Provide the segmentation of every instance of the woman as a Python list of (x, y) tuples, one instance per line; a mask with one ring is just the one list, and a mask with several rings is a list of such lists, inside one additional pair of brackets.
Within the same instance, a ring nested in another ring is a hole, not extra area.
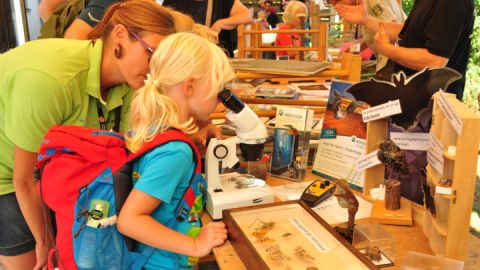
[(149, 59), (160, 41), (166, 36), (175, 32), (174, 20), (169, 12), (151, 0), (135, 0), (115, 4), (110, 7), (102, 20), (90, 35), (93, 41), (83, 41), (60, 39), (49, 39), (29, 42), (0, 56), (0, 210), (0, 262), (8, 269), (46, 269), (47, 251), (50, 244), (43, 212), (33, 179), (33, 168), (36, 161), (37, 152), (44, 134), (54, 124), (71, 124), (97, 128), (110, 129), (114, 128), (117, 108), (121, 107), (119, 126), (120, 130), (126, 130), (132, 90), (142, 86), (149, 70)]

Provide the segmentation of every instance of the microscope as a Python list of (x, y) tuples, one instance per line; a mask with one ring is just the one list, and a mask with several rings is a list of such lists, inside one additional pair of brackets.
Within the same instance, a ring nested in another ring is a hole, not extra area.
[(263, 180), (241, 175), (234, 177), (222, 177), (219, 172), (219, 168), (231, 168), (239, 162), (236, 151), (238, 143), (239, 144), (243, 161), (257, 161), (262, 157), (264, 144), (268, 135), (265, 125), (261, 122), (257, 115), (232, 92), (224, 88), (218, 95), (219, 99), (229, 110), (225, 117), (235, 126), (236, 136), (223, 140), (211, 139), (207, 147), (205, 161), (206, 175), (208, 188), (207, 203), (206, 208), (213, 219), (222, 219), (222, 210), (273, 202), (274, 196), (272, 188), (266, 184)]

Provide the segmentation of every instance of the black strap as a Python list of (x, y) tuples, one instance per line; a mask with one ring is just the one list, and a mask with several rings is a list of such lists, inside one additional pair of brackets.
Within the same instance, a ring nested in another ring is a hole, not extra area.
[[(100, 129), (105, 130), (107, 130), (106, 120), (103, 113), (102, 106), (99, 100), (97, 100), (97, 107), (98, 117), (99, 121)], [(121, 110), (121, 106), (120, 106), (115, 109), (115, 123), (113, 129), (115, 132), (119, 132), (120, 130)]]

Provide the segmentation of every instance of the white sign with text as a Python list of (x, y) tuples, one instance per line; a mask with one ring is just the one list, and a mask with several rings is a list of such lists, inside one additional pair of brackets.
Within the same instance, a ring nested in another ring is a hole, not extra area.
[(429, 137), (429, 133), (416, 133), (396, 132), (390, 132), (390, 139), (399, 147), (403, 150), (407, 150), (426, 151), (428, 148)]
[(430, 133), (429, 142), (427, 153), (427, 161), (433, 169), (434, 169), (441, 175), (443, 175), (444, 159), (443, 153), (444, 151), (444, 147), (440, 140), (432, 133)]
[(382, 161), (378, 160), (377, 155), (378, 150), (376, 150), (360, 158), (357, 163), (357, 171), (361, 171), (377, 165), (382, 163), (380, 162)]
[(398, 99), (394, 101), (388, 101), (388, 102), (362, 111), (362, 118), (363, 122), (367, 122), (379, 119), (388, 117), (392, 115), (400, 114), (402, 112), (400, 104), (400, 102)]
[(445, 116), (449, 121), (453, 128), (454, 128), (458, 135), (461, 135), (463, 127), (463, 122), (455, 111), (453, 107), (448, 101), (446, 96), (443, 91), (439, 91), (439, 96), (437, 100), (437, 103), (445, 115)]

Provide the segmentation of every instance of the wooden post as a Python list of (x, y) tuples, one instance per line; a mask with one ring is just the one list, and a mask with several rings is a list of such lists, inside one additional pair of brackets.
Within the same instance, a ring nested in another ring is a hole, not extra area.
[(328, 23), (323, 22), (319, 22), (318, 28), (320, 31), (315, 39), (311, 38), (314, 40), (317, 40), (318, 54), (318, 61), (322, 61), (326, 60), (328, 44)]
[(237, 29), (237, 45), (238, 51), (237, 58), (245, 58), (245, 26), (246, 25), (240, 24)]
[(389, 210), (396, 210), (400, 209), (400, 200), (401, 194), (400, 196), (401, 188), (401, 183), (400, 181), (391, 179), (392, 180), (387, 180), (385, 183), (385, 208)]
[[(261, 47), (262, 43), (262, 34), (255, 33), (250, 35), (251, 39), (251, 43), (252, 43), (251, 47), (253, 48), (257, 48)], [(252, 58), (257, 59), (262, 58), (262, 52), (257, 51), (253, 51), (252, 54)], [(260, 26), (258, 23), (254, 23), (253, 25), (252, 23), (252, 30), (255, 31), (261, 30)]]
[[(300, 28), (301, 30), (305, 30), (305, 25), (306, 17), (302, 16), (298, 19), (300, 19)], [(300, 47), (304, 47), (305, 45), (305, 33), (301, 33), (300, 36)], [(305, 53), (304, 51), (299, 51), (299, 59), (300, 61), (304, 61), (304, 57)], [(313, 35), (312, 33), (311, 38)]]
[[(378, 149), (378, 143), (386, 138), (387, 134), (387, 119), (381, 119), (373, 121), (367, 123), (367, 132), (366, 139), (367, 137), (366, 146), (366, 154), (367, 154)], [(384, 178), (385, 170), (383, 164), (379, 164), (379, 165), (366, 169), (364, 175), (364, 188), (363, 192), (366, 196), (370, 194), (370, 189), (377, 187), (384, 182)]]

